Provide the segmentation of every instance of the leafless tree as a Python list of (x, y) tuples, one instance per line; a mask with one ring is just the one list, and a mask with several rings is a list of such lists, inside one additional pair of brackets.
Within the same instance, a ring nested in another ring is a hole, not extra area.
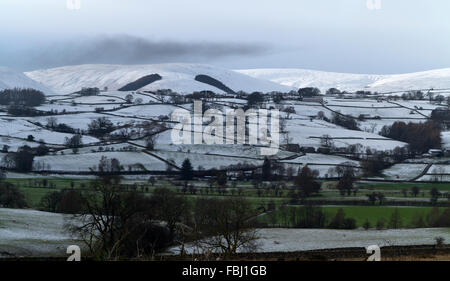
[(48, 118), (47, 119), (47, 127), (52, 128), (52, 129), (56, 127), (58, 124), (57, 119), (54, 117), (50, 117)]
[(209, 199), (204, 198), (200, 199), (196, 202), (194, 219), (195, 223), (195, 231), (199, 236), (195, 245), (204, 252), (218, 252), (228, 256), (234, 254), (239, 250), (253, 251), (258, 247), (257, 240), (259, 237), (251, 219), (255, 212), (252, 208), (248, 200), (238, 197), (232, 197), (225, 199)]

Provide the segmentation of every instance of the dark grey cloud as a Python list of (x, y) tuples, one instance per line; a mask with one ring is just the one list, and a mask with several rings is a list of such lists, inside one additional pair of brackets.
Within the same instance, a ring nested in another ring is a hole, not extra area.
[(94, 63), (117, 64), (139, 64), (154, 63), (177, 62), (208, 62), (232, 56), (243, 56), (247, 57), (261, 55), (269, 51), (270, 47), (265, 44), (232, 43), (226, 42), (187, 42), (165, 41), (154, 41), (138, 37), (127, 35), (117, 35), (113, 36), (103, 36), (96, 38), (70, 42), (58, 43), (36, 49), (32, 53), (29, 63), (29, 67), (36, 68), (53, 67), (57, 66)]

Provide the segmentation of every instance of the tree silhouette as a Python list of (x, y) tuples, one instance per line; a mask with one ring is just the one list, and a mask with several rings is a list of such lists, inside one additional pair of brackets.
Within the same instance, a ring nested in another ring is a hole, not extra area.
[(187, 157), (182, 164), (181, 172), (181, 176), (182, 180), (192, 180), (194, 175), (193, 172), (193, 168), (191, 163), (189, 159)]

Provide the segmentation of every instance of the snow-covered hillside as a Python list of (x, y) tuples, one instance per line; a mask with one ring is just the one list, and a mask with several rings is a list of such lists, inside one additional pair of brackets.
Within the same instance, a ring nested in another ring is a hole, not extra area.
[[(348, 91), (366, 90), (382, 92), (403, 91), (418, 89), (450, 89), (450, 68), (433, 70), (415, 73), (388, 75), (376, 75), (339, 73), (300, 69), (250, 69), (233, 71), (213, 66), (200, 64), (172, 64), (136, 65), (86, 65), (68, 66), (34, 71), (25, 73), (30, 79), (21, 74), (15, 74), (22, 79), (34, 84), (32, 79), (46, 86), (55, 92), (61, 94), (73, 93), (84, 87), (97, 87), (102, 89), (106, 87), (110, 90), (117, 90), (146, 76), (157, 74), (163, 78), (145, 86), (141, 90), (171, 89), (180, 93), (191, 93), (195, 91), (210, 90), (219, 93), (224, 93), (221, 89), (195, 80), (196, 75), (206, 75), (215, 79), (235, 91), (243, 90), (247, 92), (260, 91), (264, 92), (277, 91), (285, 92), (304, 87), (319, 87), (323, 93), (330, 88), (335, 88)], [(18, 78), (1, 79), (4, 75), (0, 67), (0, 90), (2, 86), (2, 80), (19, 81)]]
[(259, 69), (237, 70), (237, 72), (257, 78), (268, 80), (284, 85), (297, 88), (306, 87), (318, 87), (323, 92), (332, 87), (347, 91), (366, 90), (382, 92), (399, 91), (406, 91), (416, 89), (445, 89), (450, 88), (450, 68), (405, 74), (387, 75), (375, 75), (357, 74), (339, 73), (299, 69)]
[(52, 92), (48, 88), (41, 84), (31, 79), (22, 73), (14, 71), (8, 68), (0, 67), (0, 90), (15, 88), (31, 88), (36, 89), (42, 91), (47, 94), (49, 94)]
[(270, 81), (255, 78), (233, 71), (207, 65), (195, 64), (158, 64), (156, 65), (83, 65), (62, 67), (25, 73), (29, 77), (49, 87), (57, 93), (66, 94), (78, 91), (84, 87), (97, 87), (101, 89), (107, 87), (111, 90), (116, 90), (145, 76), (153, 74), (159, 74), (163, 78), (140, 89), (147, 90), (169, 89), (181, 93), (192, 93), (193, 91), (210, 90), (215, 92), (222, 93), (223, 91), (215, 87), (196, 81), (195, 78), (198, 75), (207, 75), (218, 80), (236, 92), (240, 90), (251, 92), (256, 91), (270, 92), (271, 91), (290, 91), (292, 87), (281, 85)]

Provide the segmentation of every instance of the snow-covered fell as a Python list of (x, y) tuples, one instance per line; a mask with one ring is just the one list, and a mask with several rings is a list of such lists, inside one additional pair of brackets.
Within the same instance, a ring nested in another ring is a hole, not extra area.
[(32, 88), (43, 92), (49, 95), (50, 90), (43, 85), (31, 79), (22, 73), (14, 71), (8, 68), (0, 67), (0, 90), (15, 88)]
[(61, 67), (43, 70), (39, 70), (25, 73), (27, 76), (49, 87), (57, 93), (66, 94), (78, 91), (84, 87), (97, 87), (101, 89), (107, 87), (111, 90), (116, 90), (147, 75), (158, 74), (163, 77), (162, 79), (140, 89), (151, 91), (161, 89), (171, 89), (174, 91), (182, 93), (191, 93), (195, 91), (207, 90), (211, 90), (219, 93), (224, 92), (217, 88), (194, 80), (197, 75), (208, 75), (220, 81), (233, 90), (237, 91), (241, 90), (250, 92), (255, 91), (269, 92), (272, 91), (288, 91), (293, 88), (269, 81), (251, 77), (237, 72), (207, 65), (197, 64), (157, 64), (153, 65), (82, 65)]
[(450, 88), (450, 68), (413, 73), (388, 75), (351, 74), (299, 69), (257, 69), (237, 70), (237, 72), (257, 78), (269, 80), (280, 84), (297, 88), (308, 87), (318, 87), (323, 92), (332, 87), (347, 91), (366, 90), (382, 92), (403, 91), (418, 89), (445, 89)]

